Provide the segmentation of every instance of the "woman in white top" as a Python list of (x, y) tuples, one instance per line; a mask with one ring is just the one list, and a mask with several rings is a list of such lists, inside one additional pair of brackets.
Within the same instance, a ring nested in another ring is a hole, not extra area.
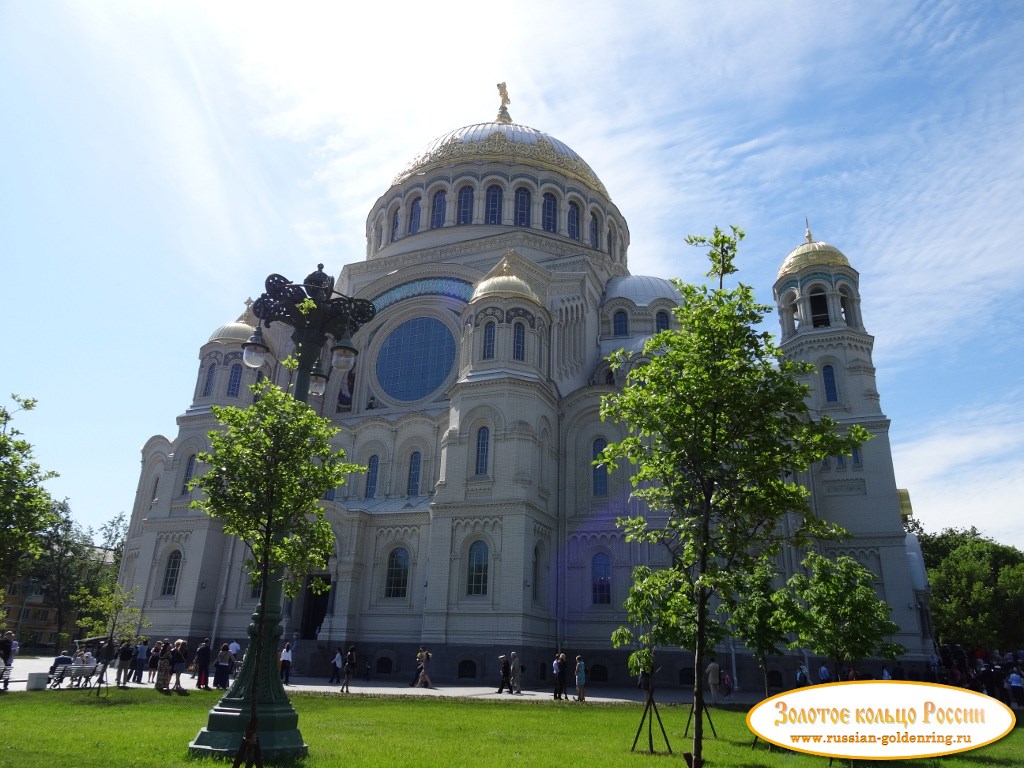
[(290, 671), (292, 663), (292, 656), (291, 643), (287, 641), (280, 654), (280, 674), (281, 678), (286, 685), (290, 684)]

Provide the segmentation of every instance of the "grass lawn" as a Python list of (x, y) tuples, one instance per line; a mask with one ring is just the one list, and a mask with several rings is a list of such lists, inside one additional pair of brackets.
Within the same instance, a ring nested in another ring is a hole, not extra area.
[[(646, 724), (635, 753), (630, 751), (642, 714), (642, 705), (558, 705), (551, 701), (474, 701), (439, 698), (374, 697), (300, 694), (292, 696), (303, 738), (309, 745), (309, 757), (298, 764), (306, 768), (401, 768), (405, 766), (440, 766), (560, 768), (619, 768), (685, 765), (681, 755), (690, 748), (682, 736), (688, 713), (687, 707), (658, 705), (674, 754), (669, 757), (655, 721), (655, 756), (639, 751), (647, 746)], [(186, 696), (162, 696), (149, 689), (113, 690), (99, 698), (91, 691), (44, 691), (0, 696), (0, 766), (7, 768), (85, 768), (160, 767), (211, 765), (210, 761), (191, 759), (186, 746), (206, 723), (207, 710), (218, 700), (217, 692), (190, 691)], [(719, 735), (704, 742), (707, 765), (758, 768), (826, 768), (829, 758), (751, 747), (752, 737), (745, 726), (745, 713), (715, 709), (712, 716)], [(997, 743), (960, 755), (899, 762), (856, 762), (857, 767), (871, 765), (916, 768), (977, 768), (981, 766), (1024, 766), (1024, 734), (1018, 729)]]

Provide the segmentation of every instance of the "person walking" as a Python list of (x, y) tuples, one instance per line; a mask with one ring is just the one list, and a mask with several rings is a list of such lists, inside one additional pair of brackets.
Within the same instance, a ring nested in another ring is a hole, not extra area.
[(342, 670), (344, 666), (344, 654), (341, 647), (337, 647), (335, 656), (332, 661), (331, 668), (331, 676), (327, 684), (342, 683)]
[(416, 666), (413, 678), (409, 685), (414, 688), (417, 685), (422, 667), (422, 662), (425, 651), (424, 647), (421, 645), (416, 655)]
[(510, 686), (515, 694), (521, 694), (522, 665), (516, 651), (512, 651), (510, 655), (511, 656), (510, 663), (511, 668), (510, 677)]
[[(341, 687), (341, 692), (351, 693), (350, 688), (350, 682), (355, 673), (356, 661), (356, 647), (352, 644), (347, 650), (344, 661), (344, 678)], [(426, 658), (426, 654), (424, 654), (424, 659)]]
[(557, 675), (558, 679), (557, 685), (563, 700), (568, 700), (567, 691), (567, 681), (568, 667), (567, 658), (565, 653), (560, 653), (558, 659), (559, 662)]
[(577, 690), (577, 697), (575, 697), (576, 702), (581, 702), (585, 701), (585, 684), (586, 680), (585, 673), (585, 664), (582, 655), (576, 655), (575, 677)]
[(428, 688), (433, 688), (429, 673), (429, 668), (432, 657), (431, 651), (425, 651), (423, 658), (421, 671), (419, 676), (418, 685)]
[(128, 639), (124, 639), (119, 647), (117, 651), (117, 660), (116, 687), (121, 688), (127, 688), (133, 673), (133, 663), (135, 659), (137, 651), (131, 644)]
[(714, 656), (712, 656), (710, 661), (706, 668), (707, 680), (714, 705), (718, 703), (718, 697), (721, 678), (721, 669)]
[(501, 694), (506, 687), (507, 689), (507, 694), (513, 694), (510, 680), (511, 668), (510, 663), (505, 655), (499, 655), (499, 662), (500, 678), (499, 687), (496, 693)]
[(290, 673), (292, 665), (292, 650), (291, 641), (285, 643), (284, 647), (280, 653), (280, 676), (285, 685), (290, 685)]

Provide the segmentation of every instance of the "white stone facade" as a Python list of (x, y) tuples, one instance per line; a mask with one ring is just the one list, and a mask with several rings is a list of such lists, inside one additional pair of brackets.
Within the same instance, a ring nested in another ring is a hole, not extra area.
[[(624, 619), (621, 609), (634, 565), (661, 557), (659, 551), (625, 541), (614, 520), (637, 510), (624, 469), (607, 476), (590, 466), (596, 447), (622, 438), (622, 430), (599, 419), (599, 400), (617, 384), (603, 358), (616, 347), (638, 351), (647, 337), (669, 324), (678, 294), (666, 279), (629, 275), (626, 264), (630, 232), (600, 180), (575, 152), (546, 134), (511, 122), (504, 108), (496, 121), (460, 129), (434, 142), (378, 199), (367, 218), (367, 260), (343, 268), (337, 290), (376, 303), (377, 317), (353, 337), (360, 354), (348, 375), (333, 372), (325, 394), (310, 403), (342, 428), (337, 441), (353, 462), (369, 467), (324, 501), (337, 543), (326, 573), (333, 589), (321, 598), (307, 592), (286, 608), (285, 636), (297, 638), (297, 670), (326, 675), (335, 647), (354, 643), (375, 675), (411, 676), (416, 647), (432, 649), (434, 680), (494, 676), (497, 655), (516, 648), (526, 663), (526, 684), (544, 685), (555, 649), (585, 653), (593, 676), (623, 683), (626, 652), (612, 650), (608, 636)], [(157, 435), (147, 441), (120, 581), (139, 586), (139, 601), (155, 635), (245, 641), (246, 627), (258, 600), (241, 569), (245, 546), (222, 534), (218, 523), (188, 508), (194, 495), (183, 488), (214, 424), (211, 404), (247, 405), (257, 375), (288, 385), (289, 329), (278, 323), (264, 330), (272, 359), (257, 373), (241, 364), (241, 348), (256, 321), (248, 313), (221, 328), (201, 348), (196, 390), (173, 441)], [(820, 379), (812, 382), (813, 407), (847, 424), (861, 423), (877, 436), (856, 455), (806, 473), (816, 513), (846, 526), (855, 536), (840, 546), (879, 573), (878, 587), (903, 629), (899, 639), (917, 656), (931, 649), (925, 626), (924, 583), (908, 564), (884, 416), (874, 386), (870, 338), (860, 322), (857, 274), (832, 246), (811, 243), (789, 255), (776, 285), (786, 353), (833, 369), (827, 393)], [(665, 653), (665, 680), (680, 681), (692, 673), (689, 653)], [(782, 568), (790, 572), (800, 555), (787, 551)], [(805, 320), (825, 307), (828, 324)], [(295, 265), (297, 281), (314, 265)]]

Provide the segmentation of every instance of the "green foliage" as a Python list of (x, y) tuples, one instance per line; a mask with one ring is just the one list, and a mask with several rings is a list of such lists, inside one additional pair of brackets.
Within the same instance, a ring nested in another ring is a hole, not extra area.
[(781, 591), (776, 587), (777, 569), (772, 559), (763, 556), (749, 572), (736, 574), (735, 581), (726, 591), (727, 598), (719, 608), (728, 615), (727, 623), (734, 635), (742, 640), (747, 649), (751, 651), (761, 670), (765, 696), (768, 697), (768, 685), (767, 656), (779, 655), (789, 640), (785, 627), (785, 620), (779, 609), (776, 595)]
[(936, 635), (942, 643), (959, 643), (967, 647), (1016, 648), (1024, 634), (1024, 553), (1010, 546), (997, 543), (972, 527), (968, 529), (947, 528), (938, 534), (918, 534), (931, 586), (931, 611)]
[(39, 534), (47, 528), (53, 520), (50, 495), (43, 486), (46, 481), (56, 476), (55, 472), (44, 471), (34, 459), (32, 446), (12, 424), (14, 414), (20, 411), (32, 411), (37, 401), (12, 394), (11, 398), (18, 407), (12, 410), (0, 405), (0, 532), (0, 570), (6, 583), (13, 582), (30, 567), (31, 563), (42, 552)]
[(143, 616), (140, 609), (133, 606), (137, 586), (128, 591), (123, 588), (113, 578), (82, 590), (73, 599), (80, 613), (77, 623), (84, 636), (104, 637), (116, 640), (133, 638), (138, 635), (140, 628), (149, 626), (149, 620)]
[[(676, 282), (684, 303), (674, 311), (678, 328), (659, 333), (645, 343), (641, 364), (623, 349), (609, 359), (613, 368), (627, 370), (627, 386), (602, 400), (601, 417), (625, 424), (630, 432), (623, 440), (608, 445), (596, 462), (614, 469), (620, 461), (632, 465), (633, 497), (646, 503), (652, 516), (620, 520), (628, 540), (662, 544), (668, 548), (672, 562), (667, 581), (687, 593), (686, 599), (666, 600), (661, 594), (667, 582), (648, 578), (633, 586), (631, 600), (653, 612), (638, 624), (643, 627), (692, 628), (696, 669), (703, 669), (706, 646), (721, 632), (721, 623), (708, 614), (714, 594), (728, 601), (737, 576), (752, 572), (760, 557), (774, 555), (784, 538), (798, 545), (816, 537), (838, 535), (838, 529), (814, 518), (807, 507), (805, 489), (796, 482), (796, 474), (829, 455), (847, 454), (869, 437), (865, 430), (852, 426), (844, 438), (831, 418), (811, 419), (806, 403), (807, 389), (797, 378), (814, 370), (809, 365), (784, 359), (768, 333), (757, 330), (769, 308), (756, 302), (752, 290), (743, 284), (726, 290), (723, 278), (736, 272), (734, 260), (743, 232), (733, 226), (731, 236), (716, 228), (711, 238), (693, 237), (688, 242), (709, 247), (710, 275), (719, 277), (717, 289)], [(700, 757), (704, 675), (695, 675), (694, 755)], [(659, 635), (642, 628), (638, 635), (656, 639)], [(789, 514), (786, 531), (779, 523)]]
[(63, 635), (74, 610), (76, 593), (92, 584), (91, 574), (96, 570), (97, 554), (89, 533), (73, 520), (69, 503), (65, 500), (52, 503), (53, 518), (51, 523), (40, 535), (40, 555), (32, 564), (30, 574), (42, 588), (48, 606), (55, 610), (56, 620), (56, 630), (59, 636)]
[(212, 469), (191, 482), (206, 495), (191, 505), (222, 521), (225, 532), (239, 537), (247, 545), (250, 555), (245, 564), (255, 584), (268, 574), (284, 567), (291, 576), (282, 584), (286, 594), (294, 598), (301, 586), (300, 579), (309, 572), (324, 569), (333, 547), (333, 534), (319, 501), (328, 490), (344, 484), (345, 476), (361, 468), (345, 462), (345, 452), (332, 448), (330, 440), (339, 431), (305, 404), (268, 382), (253, 387), (258, 397), (249, 408), (213, 407), (213, 412), (224, 428), (210, 433), (211, 451), (199, 454), (199, 460)]
[(893, 658), (905, 652), (905, 648), (885, 639), (899, 631), (899, 626), (890, 619), (891, 607), (878, 596), (873, 585), (874, 574), (848, 555), (832, 559), (811, 551), (803, 561), (804, 573), (794, 574), (787, 583), (788, 589), (777, 593), (773, 598), (780, 609), (784, 629), (795, 636), (790, 648), (808, 647), (816, 654), (833, 659), (836, 664), (852, 664), (876, 654)]

